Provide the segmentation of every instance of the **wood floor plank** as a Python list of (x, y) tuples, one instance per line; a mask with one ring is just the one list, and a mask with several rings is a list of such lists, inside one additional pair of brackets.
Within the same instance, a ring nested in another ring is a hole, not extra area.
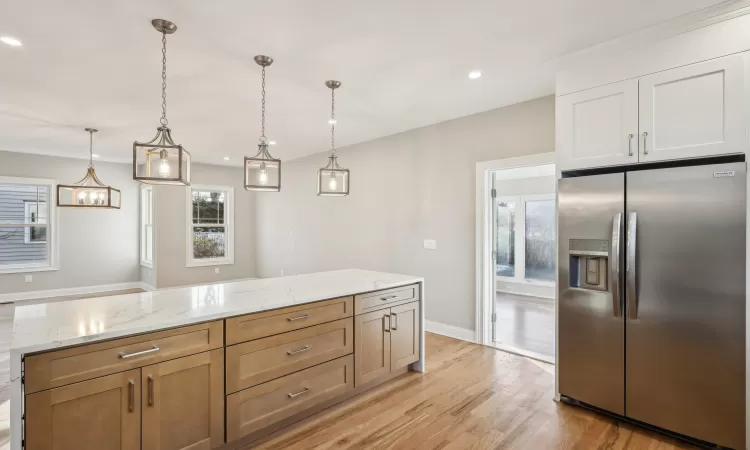
[(586, 410), (554, 402), (554, 371), (540, 363), (491, 348), (428, 333), (425, 338), (428, 370), (427, 374), (409, 373), (275, 433), (262, 442), (247, 446), (242, 449), (310, 449), (321, 450), (344, 449), (390, 450), (523, 449), (566, 449), (661, 450), (694, 449), (692, 445)]

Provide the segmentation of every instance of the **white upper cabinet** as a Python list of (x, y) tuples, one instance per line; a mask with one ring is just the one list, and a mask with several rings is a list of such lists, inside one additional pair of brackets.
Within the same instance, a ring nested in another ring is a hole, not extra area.
[(559, 97), (556, 100), (556, 141), (558, 166), (562, 170), (592, 167), (612, 166), (638, 162), (638, 80), (630, 80), (622, 82), (608, 85)]
[(744, 152), (746, 145), (746, 133), (744, 80), (745, 54), (740, 53), (645, 76), (639, 79), (639, 162), (645, 162), (719, 155)]

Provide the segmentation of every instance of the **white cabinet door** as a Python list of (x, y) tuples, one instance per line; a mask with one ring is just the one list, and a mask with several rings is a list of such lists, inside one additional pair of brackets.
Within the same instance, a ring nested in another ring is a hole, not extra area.
[(638, 80), (629, 80), (562, 96), (557, 98), (556, 127), (556, 141), (558, 165), (561, 170), (620, 165), (638, 162), (637, 140), (638, 126)]
[(736, 54), (641, 77), (639, 81), (639, 161), (644, 162), (697, 157), (744, 152), (746, 140), (744, 78), (745, 54)]

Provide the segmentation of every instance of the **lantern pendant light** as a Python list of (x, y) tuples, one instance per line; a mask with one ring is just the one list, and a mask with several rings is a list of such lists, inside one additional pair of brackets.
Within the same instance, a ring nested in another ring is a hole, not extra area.
[(317, 194), (320, 196), (345, 196), (349, 194), (349, 170), (343, 168), (338, 164), (335, 143), (335, 126), (337, 122), (335, 115), (335, 90), (341, 86), (341, 81), (329, 80), (324, 83), (331, 91), (331, 116), (329, 120), (331, 127), (331, 149), (327, 166), (318, 170)]
[(266, 90), (265, 73), (266, 67), (270, 66), (274, 61), (270, 56), (259, 55), (254, 58), (256, 63), (262, 67), (262, 86), (261, 131), (260, 142), (258, 146), (258, 153), (253, 157), (244, 157), (244, 185), (246, 190), (261, 191), (269, 191), (276, 192), (280, 191), (281, 175), (281, 160), (273, 158), (268, 151), (268, 147), (269, 143), (265, 135), (265, 104)]
[(96, 175), (93, 160), (93, 134), (99, 130), (91, 128), (84, 129), (90, 134), (89, 146), (90, 154), (90, 161), (88, 170), (86, 176), (78, 182), (71, 185), (58, 185), (57, 190), (57, 203), (58, 207), (102, 208), (120, 209), (121, 201), (121, 194), (119, 190), (106, 185), (101, 182)]
[(150, 184), (185, 185), (190, 185), (190, 155), (181, 145), (177, 144), (173, 140), (166, 115), (167, 106), (166, 99), (166, 34), (173, 34), (177, 29), (176, 25), (169, 21), (161, 19), (153, 19), (152, 25), (162, 36), (162, 114), (156, 136), (148, 142), (133, 142), (133, 178), (138, 181)]

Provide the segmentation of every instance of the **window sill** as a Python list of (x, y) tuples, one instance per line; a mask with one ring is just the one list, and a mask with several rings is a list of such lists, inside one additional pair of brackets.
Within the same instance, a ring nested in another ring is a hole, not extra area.
[(152, 269), (153, 268), (153, 264), (145, 261), (141, 261), (140, 264), (141, 266)]
[(235, 264), (233, 259), (215, 259), (213, 260), (194, 260), (186, 262), (186, 267), (201, 267), (212, 266), (231, 265)]
[(41, 267), (39, 266), (29, 266), (27, 267), (14, 267), (0, 268), (0, 274), (11, 274), (26, 273), (39, 272), (56, 271), (60, 269), (58, 267), (46, 266)]
[(506, 277), (500, 276), (496, 276), (496, 281), (501, 281), (507, 283), (513, 283), (517, 284), (538, 286), (545, 287), (555, 287), (556, 283), (553, 281), (542, 281), (525, 279)]

